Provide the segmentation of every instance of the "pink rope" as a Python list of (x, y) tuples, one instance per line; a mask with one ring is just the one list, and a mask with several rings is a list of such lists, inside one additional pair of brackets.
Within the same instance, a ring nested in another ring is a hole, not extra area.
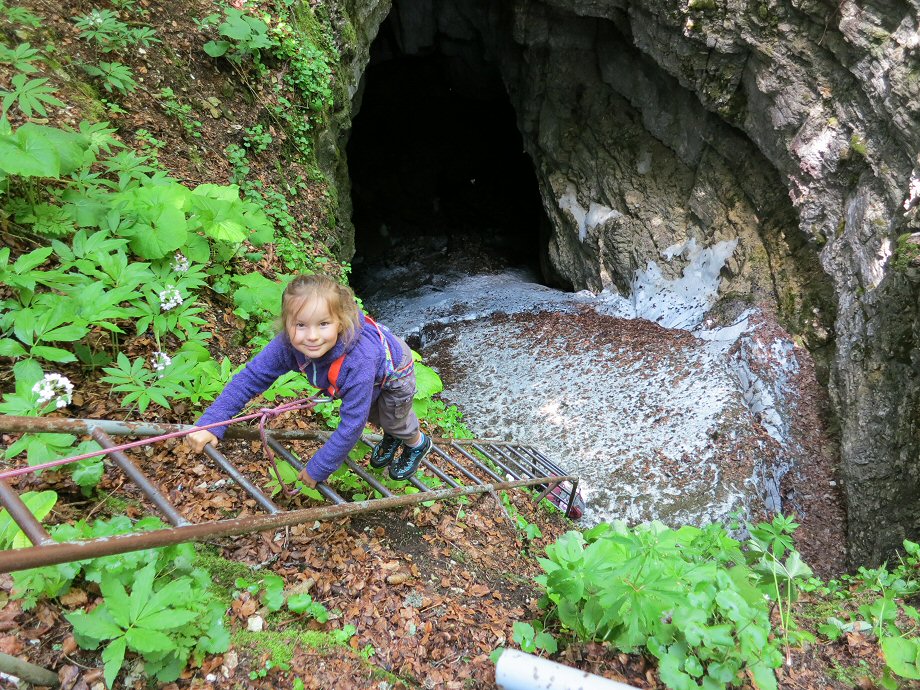
[(172, 432), (163, 435), (145, 438), (119, 445), (110, 448), (47, 462), (31, 466), (0, 472), (0, 480), (3, 480), (79, 461), (85, 459), (103, 456), (114, 452), (154, 443), (172, 438), (182, 437), (200, 430), (206, 430), (256, 418), (260, 418), (260, 434), (266, 451), (275, 467), (276, 475), (281, 482), (280, 474), (274, 462), (273, 455), (267, 445), (264, 427), (266, 420), (281, 413), (296, 410), (313, 408), (319, 401), (314, 397), (297, 400), (271, 408), (263, 408), (257, 412), (227, 420), (217, 422), (180, 431)]

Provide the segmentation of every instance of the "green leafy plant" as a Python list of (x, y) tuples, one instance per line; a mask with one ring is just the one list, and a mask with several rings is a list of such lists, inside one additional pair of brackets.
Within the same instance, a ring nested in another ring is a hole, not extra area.
[(195, 138), (202, 138), (201, 129), (202, 125), (201, 121), (193, 118), (193, 110), (190, 105), (181, 103), (178, 98), (173, 89), (165, 86), (157, 95), (161, 105), (166, 113), (170, 116), (176, 118), (182, 126), (186, 133)]
[(15, 6), (7, 7), (5, 3), (0, 3), (0, 13), (5, 21), (11, 24), (29, 26), (35, 28), (41, 25), (42, 20), (41, 17), (22, 7)]
[(178, 392), (176, 384), (169, 380), (160, 378), (157, 372), (147, 367), (148, 362), (143, 358), (137, 358), (132, 362), (123, 353), (119, 353), (115, 365), (103, 369), (107, 375), (101, 378), (101, 381), (112, 384), (112, 390), (125, 394), (121, 401), (121, 405), (126, 407), (136, 405), (142, 414), (153, 401), (166, 409), (170, 409), (170, 397), (176, 396)]
[(798, 526), (791, 518), (777, 514), (770, 523), (763, 522), (747, 526), (750, 536), (747, 554), (749, 564), (761, 577), (761, 587), (778, 608), (785, 643), (788, 647), (791, 637), (794, 641), (813, 640), (813, 636), (797, 628), (792, 617), (792, 606), (802, 585), (813, 573), (794, 548), (792, 538), (793, 533)]
[(76, 26), (80, 31), (80, 38), (95, 44), (104, 52), (118, 51), (130, 46), (137, 45), (147, 47), (154, 43), (160, 42), (152, 28), (146, 26), (132, 27), (120, 20), (114, 11), (102, 9), (92, 9), (89, 13), (73, 18)]
[(286, 592), (284, 580), (279, 576), (272, 574), (266, 574), (259, 580), (251, 581), (244, 578), (239, 578), (235, 581), (235, 585), (239, 590), (248, 592), (252, 596), (258, 598), (269, 611), (274, 612), (279, 610), (286, 605), (292, 613), (308, 615), (320, 623), (326, 623), (329, 618), (328, 610), (321, 604), (317, 602), (306, 592)]
[(331, 104), (332, 98), (332, 73), (329, 63), (329, 58), (335, 59), (339, 57), (334, 52), (334, 43), (330, 38), (326, 41), (334, 54), (330, 55), (308, 38), (295, 32), (288, 22), (281, 20), (272, 27), (271, 34), (275, 44), (274, 53), (279, 59), (288, 60), (291, 68), (284, 77), (292, 91), (301, 95), (311, 110), (318, 113)]
[(47, 85), (48, 79), (44, 78), (29, 79), (27, 75), (19, 73), (14, 75), (11, 81), (13, 89), (9, 91), (0, 90), (2, 97), (2, 111), (4, 115), (15, 103), (26, 117), (32, 117), (36, 112), (44, 118), (48, 115), (45, 105), (49, 105), (64, 108), (65, 104), (54, 96), (55, 89)]
[(247, 151), (257, 154), (266, 150), (273, 140), (271, 134), (267, 132), (261, 124), (257, 124), (245, 129), (245, 134), (243, 139), (244, 145)]
[(530, 522), (523, 516), (511, 502), (507, 492), (500, 492), (502, 503), (509, 514), (515, 522), (517, 529), (523, 532), (527, 540), (531, 541), (544, 536), (538, 525)]
[[(222, 605), (209, 595), (210, 573), (196, 565), (195, 549), (188, 543), (169, 547), (133, 552), (18, 572), (14, 574), (13, 596), (23, 600), (23, 608), (31, 608), (39, 597), (55, 597), (67, 592), (80, 578), (99, 587), (104, 600), (90, 612), (78, 610), (65, 616), (72, 625), (77, 642), (82, 648), (93, 649), (104, 643), (105, 681), (111, 688), (129, 650), (144, 658), (146, 672), (162, 682), (175, 681), (190, 660), (198, 662), (206, 654), (227, 651), (230, 636), (224, 626)], [(135, 523), (122, 516), (106, 521), (55, 526), (49, 531), (55, 541), (74, 541), (164, 528), (158, 518), (146, 518)]]
[[(31, 545), (30, 541), (12, 518), (6, 509), (1, 509), (0, 514), (0, 549), (21, 548)], [(19, 495), (22, 501), (36, 520), (41, 521), (50, 513), (57, 501), (57, 492), (48, 490), (39, 492), (30, 491)]]
[(549, 619), (581, 639), (605, 641), (626, 652), (644, 648), (658, 659), (661, 680), (675, 690), (687, 690), (698, 687), (723, 688), (741, 681), (748, 672), (759, 689), (776, 688), (774, 669), (782, 664), (782, 656), (771, 634), (768, 603), (752, 583), (758, 578), (745, 564), (733, 560), (741, 554), (738, 543), (730, 539), (719, 524), (705, 528), (683, 527), (674, 531), (656, 522), (629, 529), (622, 523), (602, 524), (584, 533), (568, 532), (546, 549), (547, 558), (538, 559), (546, 574), (537, 580), (547, 591), (542, 603)]
[(210, 56), (215, 58), (223, 56), (239, 65), (245, 57), (251, 57), (255, 65), (261, 70), (262, 65), (261, 58), (262, 51), (273, 46), (268, 34), (268, 26), (263, 20), (234, 8), (228, 6), (225, 11), (225, 17), (218, 27), (219, 34), (229, 40), (223, 39), (209, 42), (204, 45), (205, 52)]
[(542, 625), (539, 621), (535, 621), (533, 626), (532, 624), (516, 621), (513, 625), (513, 634), (512, 639), (518, 644), (522, 651), (530, 653), (538, 651), (543, 651), (549, 654), (555, 653), (558, 649), (558, 645), (556, 639), (550, 634), (542, 629)]
[(83, 69), (91, 76), (100, 78), (106, 91), (111, 93), (113, 90), (123, 94), (135, 91), (137, 87), (133, 72), (130, 67), (118, 62), (100, 62), (98, 66), (87, 64), (82, 65)]
[(227, 650), (229, 638), (223, 626), (223, 611), (221, 605), (205, 596), (209, 585), (207, 573), (200, 569), (177, 578), (171, 573), (159, 572), (154, 562), (134, 572), (131, 583), (127, 589), (119, 577), (108, 573), (103, 574), (99, 585), (105, 601), (89, 613), (78, 611), (65, 616), (72, 625), (78, 644), (85, 648), (95, 649), (100, 643), (106, 643), (102, 656), (105, 666), (105, 681), (112, 688), (128, 650), (140, 654), (145, 662), (145, 670), (163, 683), (176, 680), (190, 657)]
[(37, 69), (33, 63), (41, 59), (41, 54), (39, 50), (30, 46), (29, 42), (18, 44), (13, 50), (4, 44), (0, 43), (0, 64), (7, 64), (17, 71), (28, 74), (35, 72)]

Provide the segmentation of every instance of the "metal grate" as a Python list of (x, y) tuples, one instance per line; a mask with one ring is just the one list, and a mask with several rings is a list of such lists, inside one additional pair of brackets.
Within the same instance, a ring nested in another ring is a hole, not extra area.
[[(572, 515), (579, 482), (531, 446), (504, 441), (433, 439), (433, 448), (420, 469), (440, 479), (450, 488), (432, 489), (414, 475), (408, 481), (419, 493), (397, 495), (351, 459), (346, 461), (348, 468), (382, 498), (351, 502), (323, 482), (316, 488), (330, 504), (296, 510), (281, 509), (218, 450), (208, 445), (204, 451), (217, 468), (240, 487), (258, 504), (265, 514), (191, 524), (129, 456), (120, 451), (111, 452), (108, 457), (150, 501), (172, 527), (150, 532), (136, 533), (72, 542), (55, 543), (8, 483), (0, 479), (0, 503), (34, 545), (29, 548), (0, 551), (0, 573), (216, 537), (238, 535), (379, 510), (397, 508), (424, 502), (522, 487), (541, 487), (537, 502), (552, 493), (558, 505), (565, 505), (565, 514)], [(116, 445), (110, 436), (154, 436), (191, 429), (187, 426), (88, 419), (65, 419), (0, 416), (0, 432), (89, 434), (105, 449)], [(300, 471), (305, 466), (281, 441), (300, 440), (325, 440), (330, 432), (273, 429), (268, 436), (268, 444), (282, 458)], [(258, 438), (257, 430), (245, 427), (229, 427), (224, 438)], [(378, 442), (379, 436), (365, 435), (362, 439), (371, 444)], [(450, 451), (459, 455), (467, 464), (460, 462)]]

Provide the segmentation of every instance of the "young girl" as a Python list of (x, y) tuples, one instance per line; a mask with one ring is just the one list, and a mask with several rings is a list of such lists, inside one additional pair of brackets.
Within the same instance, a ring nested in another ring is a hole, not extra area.
[[(383, 439), (373, 450), (370, 463), (375, 468), (389, 467), (389, 476), (397, 481), (411, 477), (431, 448), (431, 440), (421, 432), (411, 403), (416, 389), (412, 354), (405, 342), (360, 312), (351, 290), (322, 275), (297, 276), (285, 289), (282, 299), (283, 328), (280, 333), (235, 376), (196, 423), (202, 425), (234, 417), (253, 398), (264, 391), (280, 376), (290, 371), (299, 371), (305, 374), (312, 385), (342, 400), (340, 411), (341, 423), (309, 462), (299, 478), (312, 489), (339, 468), (360, 438), (368, 420), (384, 429)], [(200, 430), (186, 436), (191, 449), (200, 453), (208, 442), (216, 446), (227, 427), (216, 427), (214, 431)]]

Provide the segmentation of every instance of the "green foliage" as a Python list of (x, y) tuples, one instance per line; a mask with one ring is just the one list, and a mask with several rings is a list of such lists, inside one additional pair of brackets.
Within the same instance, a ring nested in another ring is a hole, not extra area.
[[(329, 618), (328, 610), (321, 604), (317, 602), (306, 592), (295, 592), (285, 591), (284, 579), (274, 574), (266, 574), (261, 579), (253, 581), (245, 578), (239, 578), (235, 581), (235, 585), (239, 590), (248, 592), (252, 596), (258, 598), (265, 607), (271, 612), (279, 611), (285, 604), (292, 613), (308, 615), (320, 623), (326, 623)], [(238, 591), (235, 596), (240, 596)]]
[(4, 116), (15, 103), (19, 109), (27, 117), (31, 117), (36, 113), (44, 117), (48, 115), (45, 104), (63, 108), (65, 104), (53, 95), (55, 89), (47, 85), (48, 79), (44, 78), (29, 79), (26, 74), (20, 73), (13, 76), (11, 81), (13, 89), (10, 91), (0, 90), (2, 97), (2, 112)]
[(893, 262), (893, 267), (900, 271), (905, 271), (917, 262), (920, 257), (920, 242), (915, 234), (905, 233), (899, 236), (897, 240), (895, 255)]
[(106, 91), (110, 93), (114, 90), (122, 94), (135, 91), (137, 87), (132, 70), (128, 66), (118, 62), (100, 62), (97, 66), (85, 64), (81, 67), (91, 76), (100, 78)]
[(864, 158), (868, 155), (868, 151), (866, 142), (860, 134), (854, 132), (851, 136), (849, 144), (849, 150)]
[(224, 56), (236, 64), (241, 64), (244, 58), (251, 58), (256, 66), (261, 69), (262, 65), (261, 57), (262, 51), (271, 47), (272, 43), (268, 35), (268, 26), (265, 22), (258, 18), (228, 6), (225, 10), (225, 17), (218, 27), (219, 34), (229, 40), (210, 41), (204, 45), (205, 52), (213, 58)]
[[(0, 514), (0, 550), (15, 548), (21, 548), (31, 545), (31, 542), (22, 531), (6, 509), (1, 509)], [(48, 490), (39, 492), (29, 491), (20, 495), (21, 500), (29, 510), (36, 520), (41, 521), (49, 514), (57, 501), (57, 492)]]
[(26, 42), (18, 45), (13, 50), (4, 44), (0, 43), (0, 64), (10, 64), (15, 71), (29, 74), (38, 70), (33, 63), (41, 59), (39, 50), (31, 47), (30, 43)]
[(92, 9), (89, 13), (73, 18), (76, 26), (80, 31), (80, 38), (94, 44), (104, 52), (120, 51), (130, 46), (139, 45), (145, 47), (160, 42), (152, 28), (144, 26), (131, 28), (127, 23), (120, 20), (115, 12), (108, 10)]
[(749, 564), (761, 577), (760, 587), (777, 605), (785, 642), (789, 644), (791, 635), (796, 641), (813, 639), (811, 635), (797, 629), (792, 618), (792, 604), (796, 600), (800, 584), (812, 576), (812, 571), (802, 560), (799, 553), (793, 549), (792, 536), (798, 525), (790, 518), (777, 514), (770, 523), (760, 523), (748, 526), (750, 537), (746, 556)]
[[(38, 597), (64, 594), (79, 576), (98, 585), (104, 601), (90, 612), (79, 610), (65, 616), (73, 626), (78, 645), (93, 650), (104, 642), (105, 681), (111, 688), (129, 650), (144, 658), (146, 672), (164, 683), (176, 680), (190, 659), (198, 661), (206, 654), (226, 651), (230, 639), (223, 622), (223, 607), (209, 596), (210, 574), (195, 564), (195, 552), (190, 543), (176, 546), (130, 553), (35, 569), (14, 574), (14, 597), (23, 598), (26, 608), (33, 606)], [(148, 518), (133, 525), (126, 517), (91, 524), (81, 521), (73, 525), (60, 525), (51, 530), (52, 537), (58, 541), (93, 538), (162, 528), (163, 524), (156, 518)]]
[(201, 129), (202, 125), (201, 121), (193, 118), (193, 110), (190, 105), (180, 103), (173, 89), (165, 86), (157, 95), (161, 105), (166, 113), (170, 116), (176, 118), (180, 123), (187, 134), (195, 138), (202, 138)]
[(121, 401), (121, 406), (136, 405), (141, 413), (145, 412), (151, 402), (155, 402), (165, 408), (170, 409), (168, 396), (177, 394), (177, 387), (162, 383), (155, 372), (146, 367), (146, 361), (142, 358), (136, 358), (132, 363), (123, 353), (119, 353), (116, 362), (116, 366), (103, 368), (107, 375), (100, 380), (113, 385), (111, 390), (126, 393)]
[(659, 659), (661, 681), (677, 690), (701, 687), (722, 688), (742, 682), (749, 673), (759, 688), (776, 688), (774, 669), (782, 664), (782, 655), (771, 635), (768, 603), (756, 585), (761, 579), (743, 563), (739, 544), (727, 536), (721, 526), (669, 528), (656, 522), (629, 529), (621, 521), (610, 525), (602, 524), (586, 533), (569, 532), (547, 548), (547, 558), (539, 560), (546, 574), (537, 579), (547, 590), (543, 605), (548, 608), (549, 620), (557, 620), (562, 629), (586, 640), (605, 640), (626, 652), (643, 648)]
[(273, 322), (280, 310), (282, 291), (294, 276), (282, 276), (276, 280), (270, 280), (260, 273), (254, 272), (247, 274), (233, 276), (231, 281), (239, 286), (233, 291), (233, 300), (236, 306), (233, 313), (254, 327), (255, 332), (268, 339), (274, 336)]
[(23, 25), (35, 28), (39, 27), (42, 21), (41, 17), (22, 7), (13, 6), (8, 8), (4, 2), (0, 2), (0, 14), (6, 22), (16, 25)]
[[(276, 23), (271, 32), (274, 43), (274, 53), (280, 59), (289, 61), (290, 69), (285, 75), (285, 80), (290, 89), (301, 96), (311, 111), (319, 113), (332, 104), (332, 74), (327, 53), (316, 45), (308, 36), (297, 32), (286, 22), (282, 20)], [(305, 8), (304, 12), (311, 11)]]
[[(118, 337), (129, 322), (141, 332), (150, 330), (159, 345), (174, 338), (181, 343), (201, 343), (209, 337), (193, 296), (207, 278), (197, 263), (208, 261), (214, 249), (221, 262), (229, 261), (246, 240), (258, 244), (272, 239), (272, 224), (254, 203), (241, 199), (238, 188), (206, 184), (191, 190), (159, 172), (148, 157), (124, 149), (106, 123), (84, 123), (74, 132), (27, 123), (16, 130), (0, 131), (0, 177), (24, 193), (7, 202), (14, 221), (37, 232), (62, 238), (11, 261), (9, 248), (0, 249), (0, 278), (11, 290), (0, 302), (0, 355), (49, 362), (81, 362), (91, 367), (109, 365), (118, 350)], [(180, 354), (165, 378), (146, 366), (143, 360), (116, 363), (107, 374), (117, 391), (126, 394), (122, 404), (145, 407), (187, 397), (195, 404), (214, 396), (229, 367), (227, 363), (193, 367), (195, 374), (182, 374), (192, 363)], [(31, 388), (42, 375), (40, 369), (26, 378), (17, 376), (16, 389), (0, 403), (8, 413), (35, 414)], [(27, 436), (17, 452), (28, 448), (31, 457), (52, 454), (63, 447)], [(111, 334), (111, 355), (99, 350), (99, 339), (89, 337), (101, 329)], [(81, 484), (98, 472), (97, 466), (80, 468)], [(178, 249), (183, 260), (173, 268), (170, 262)]]
[(542, 625), (539, 621), (535, 621), (533, 625), (524, 622), (516, 621), (513, 625), (513, 632), (512, 639), (518, 644), (522, 651), (530, 653), (541, 651), (552, 654), (559, 650), (556, 639), (550, 634), (542, 629)]
[(517, 529), (523, 532), (527, 540), (530, 541), (544, 536), (538, 525), (530, 522), (521, 514), (510, 500), (507, 491), (500, 492), (502, 503), (509, 514), (515, 522)]
[(84, 165), (92, 152), (89, 139), (81, 134), (30, 123), (26, 123), (14, 131), (0, 131), (0, 179), (11, 176), (56, 178), (69, 175)]
[(271, 134), (265, 131), (264, 127), (260, 124), (245, 128), (245, 135), (243, 139), (245, 149), (249, 152), (256, 154), (260, 153), (266, 150), (273, 140)]
[[(917, 574), (920, 567), (920, 545), (905, 539), (903, 543), (904, 552), (896, 566), (890, 569), (884, 564), (877, 568), (860, 567), (855, 575), (842, 575), (840, 581), (833, 580), (821, 589), (836, 601), (840, 617), (831, 616), (818, 628), (820, 633), (832, 640), (836, 640), (844, 633), (859, 631), (872, 634), (878, 639), (887, 667), (886, 677), (881, 680), (885, 688), (895, 688), (899, 685), (893, 675), (911, 680), (920, 680), (920, 638), (916, 635), (920, 624), (920, 612), (908, 602), (920, 591), (920, 579)], [(850, 613), (850, 621), (840, 620), (846, 617), (845, 610), (857, 608), (858, 614)]]

